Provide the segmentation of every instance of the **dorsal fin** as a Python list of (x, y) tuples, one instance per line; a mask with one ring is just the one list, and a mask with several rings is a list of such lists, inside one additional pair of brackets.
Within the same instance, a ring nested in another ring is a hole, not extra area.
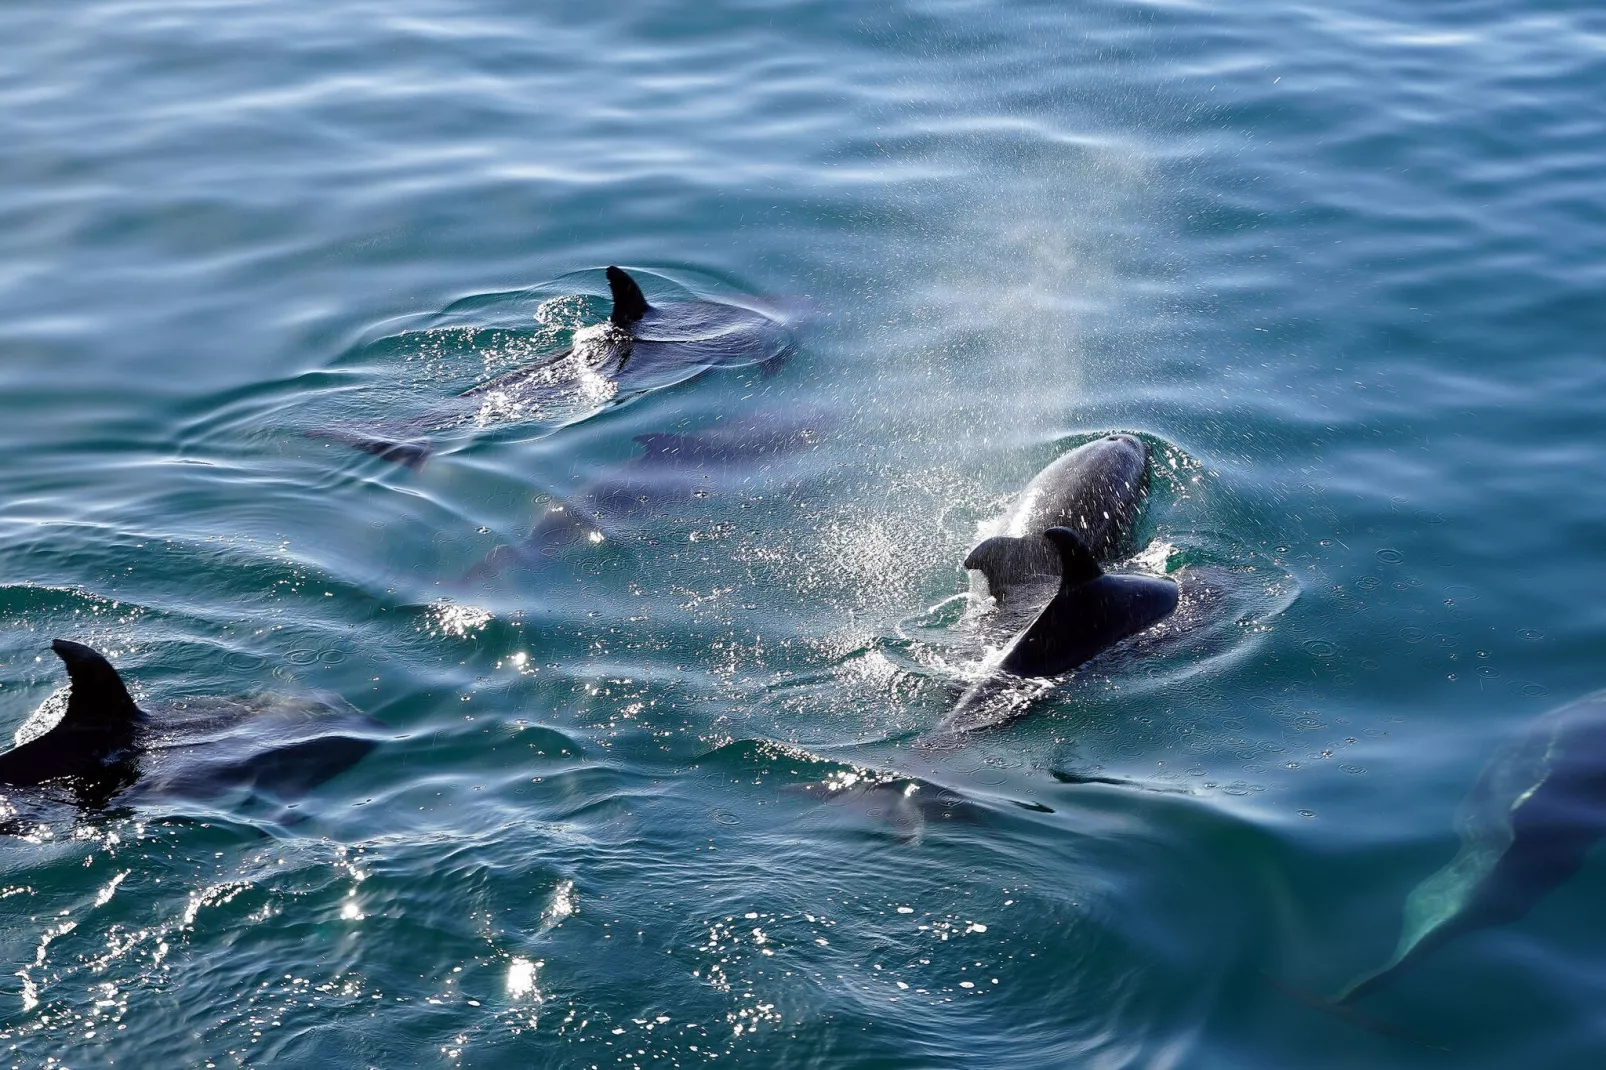
[(1062, 579), (1061, 590), (1077, 587), (1100, 577), (1103, 573), (1092, 553), (1072, 528), (1056, 527), (1047, 530), (1043, 535), (1057, 551), (1061, 564)]
[(611, 265), (605, 270), (613, 300), (613, 307), (610, 319), (616, 325), (627, 327), (642, 319), (650, 308), (639, 286), (631, 276), (619, 267)]
[(125, 725), (143, 719), (143, 714), (134, 703), (118, 673), (104, 657), (89, 647), (72, 641), (55, 639), (51, 648), (64, 663), (71, 685), (67, 709), (60, 726), (72, 728), (105, 728)]

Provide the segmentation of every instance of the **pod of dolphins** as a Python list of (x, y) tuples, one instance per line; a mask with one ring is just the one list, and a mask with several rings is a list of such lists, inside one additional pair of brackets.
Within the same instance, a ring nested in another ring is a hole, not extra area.
[[(1178, 606), (1178, 584), (1169, 577), (1104, 570), (1127, 550), (1148, 489), (1149, 448), (1133, 434), (1110, 434), (1070, 450), (1038, 473), (962, 562), (971, 573), (971, 597), (1006, 641), (986, 677), (965, 691), (925, 741), (948, 744), (1020, 716), (1052, 681), (1167, 618)], [(384, 726), (340, 701), (276, 696), (213, 699), (141, 710), (110, 661), (88, 646), (58, 638), (51, 646), (68, 671), (69, 691), (51, 697), (17, 733), (17, 746), (0, 755), (0, 785), (29, 789), (64, 786), (82, 807), (101, 808), (139, 783), (191, 796), (243, 789), (277, 798), (316, 786), (364, 758), (384, 736)], [(1400, 973), (1461, 934), (1520, 920), (1545, 895), (1577, 872), (1590, 848), (1606, 834), (1606, 691), (1548, 713), (1496, 755), (1472, 790), (1462, 813), (1460, 853), (1408, 896), (1398, 949), (1385, 965), (1352, 981), (1331, 1002), (1341, 1008), (1395, 981)], [(607, 322), (577, 332), (572, 350), (481, 384), (459, 396), (470, 401), (492, 393), (537, 394), (555, 383), (588, 376), (637, 388), (687, 379), (709, 368), (778, 363), (792, 348), (782, 323), (751, 309), (702, 300), (654, 308), (627, 271), (607, 268), (613, 309)], [(476, 574), (488, 577), (511, 559), (597, 534), (608, 503), (638, 500), (629, 479), (588, 489), (589, 507), (558, 502), (538, 521), (527, 545), (489, 560)], [(701, 463), (743, 446), (714, 436), (648, 435), (637, 467), (650, 476), (656, 466), (678, 458)], [(421, 466), (433, 450), (427, 439), (320, 430), (312, 433), (411, 467)], [(782, 430), (777, 441), (806, 441), (806, 430)]]

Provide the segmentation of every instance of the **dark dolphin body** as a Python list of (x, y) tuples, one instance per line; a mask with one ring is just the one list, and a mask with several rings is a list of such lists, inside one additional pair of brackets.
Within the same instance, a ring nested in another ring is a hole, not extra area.
[(577, 396), (599, 407), (624, 398), (683, 382), (712, 368), (760, 365), (768, 372), (780, 366), (792, 352), (792, 338), (783, 324), (766, 314), (736, 305), (709, 301), (690, 301), (650, 305), (635, 279), (616, 265), (605, 269), (613, 302), (609, 320), (576, 331), (571, 348), (539, 363), (514, 370), (466, 390), (434, 416), (415, 424), (380, 433), (327, 429), (308, 431), (309, 437), (330, 439), (415, 469), (422, 467), (434, 449), (424, 432), (452, 423), (452, 419), (477, 410), (503, 414), (540, 413), (546, 408), (569, 406)]
[(964, 567), (973, 570), (972, 593), (979, 598), (993, 597), (1001, 609), (1034, 609), (1050, 597), (1060, 575), (1060, 557), (1041, 536), (1052, 527), (1071, 528), (1098, 561), (1107, 561), (1127, 544), (1133, 522), (1141, 510), (1148, 483), (1148, 448), (1142, 440), (1129, 434), (1111, 434), (1071, 450), (1043, 469), (1027, 484), (1001, 524), (1002, 532), (978, 544), (964, 560)]
[(1003, 723), (1022, 715), (1035, 693), (1021, 681), (1058, 676), (1077, 667), (1110, 647), (1146, 629), (1170, 615), (1178, 607), (1178, 585), (1172, 580), (1154, 576), (1104, 573), (1082, 539), (1068, 527), (1054, 527), (1043, 535), (1059, 556), (1061, 576), (1058, 592), (1006, 649), (994, 675), (967, 690), (934, 734), (941, 738)]
[(1606, 834), (1606, 692), (1598, 692), (1545, 715), (1494, 757), (1470, 793), (1460, 816), (1462, 848), (1448, 865), (1418, 886), (1407, 899), (1399, 945), (1387, 965), (1352, 982), (1337, 998), (1340, 1005), (1354, 1001), (1393, 981), (1405, 969), (1457, 937), (1479, 929), (1512, 923), (1524, 917), (1543, 897), (1578, 872), (1590, 848)]
[(242, 791), (280, 800), (314, 787), (359, 761), (378, 744), (384, 726), (342, 703), (282, 696), (190, 699), (148, 714), (134, 703), (120, 677), (105, 657), (83, 644), (57, 639), (51, 645), (66, 667), (70, 682), (65, 711), (53, 725), (48, 723), (60, 703), (53, 695), (17, 735), (27, 740), (0, 756), (0, 784), (23, 788), (62, 785), (81, 806), (103, 808), (114, 796), (155, 794), (201, 799)]

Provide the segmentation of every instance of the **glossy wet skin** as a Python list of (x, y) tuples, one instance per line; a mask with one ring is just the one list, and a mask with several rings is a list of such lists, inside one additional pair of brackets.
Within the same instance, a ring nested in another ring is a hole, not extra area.
[(1139, 437), (1120, 433), (1107, 435), (1069, 451), (1036, 474), (1020, 494), (1008, 513), (997, 523), (998, 533), (978, 544), (964, 560), (971, 572), (971, 590), (974, 598), (994, 598), (1000, 608), (1019, 609), (1022, 603), (1043, 598), (1045, 592), (1035, 589), (1059, 579), (1058, 558), (1040, 537), (1051, 528), (1062, 525), (1074, 530), (1097, 558), (1105, 561), (1125, 547), (1147, 491), (1148, 447)]
[(105, 660), (87, 646), (58, 639), (51, 647), (67, 669), (73, 687), (58, 721), (46, 731), (42, 722), (54, 713), (55, 703), (47, 703), (18, 734), (30, 737), (0, 757), (0, 783), (27, 788), (54, 781), (77, 780), (87, 796), (104, 796), (127, 782), (145, 715), (133, 702), (118, 675)]
[(1040, 535), (1057, 525), (1072, 528), (1098, 559), (1106, 558), (1127, 531), (1147, 487), (1148, 448), (1142, 440), (1128, 433), (1110, 434), (1071, 450), (1040, 471), (1024, 488), (1001, 533), (1013, 536)]
[(1023, 680), (1045, 679), (1066, 673), (1120, 642), (1147, 629), (1176, 611), (1179, 597), (1178, 585), (1170, 579), (1147, 575), (1103, 574), (1086, 545), (1067, 527), (1050, 528), (1042, 540), (1057, 550), (1062, 574), (1060, 589), (1030, 624), (1010, 643), (992, 676), (966, 691), (935, 733), (944, 737), (1004, 723), (1024, 714), (1036, 694), (1016, 686)]

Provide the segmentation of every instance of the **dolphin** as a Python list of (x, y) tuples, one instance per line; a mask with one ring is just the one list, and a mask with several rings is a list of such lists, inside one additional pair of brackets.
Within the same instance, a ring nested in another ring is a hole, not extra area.
[(1055, 813), (1047, 804), (1004, 797), (977, 790), (962, 791), (921, 777), (893, 772), (852, 767), (854, 771), (791, 787), (792, 791), (866, 816), (886, 826), (897, 840), (909, 844), (919, 844), (929, 824), (947, 822), (985, 826), (1008, 812), (1007, 806), (1038, 813)]
[(1350, 982), (1334, 1002), (1345, 1006), (1394, 981), (1401, 972), (1464, 933), (1519, 921), (1549, 892), (1577, 873), (1591, 847), (1606, 834), (1606, 691), (1601, 691), (1546, 714), (1499, 751), (1485, 769), (1463, 805), (1459, 821), (1462, 846), (1451, 862), (1416, 888), (1407, 899), (1398, 946), (1387, 964)]
[(488, 580), (510, 567), (540, 567), (570, 548), (599, 545), (634, 517), (688, 507), (765, 481), (774, 469), (817, 447), (822, 439), (819, 422), (792, 415), (757, 414), (697, 431), (644, 433), (633, 438), (643, 451), (581, 487), (572, 497), (548, 501), (534, 519), (529, 535), (520, 544), (499, 546), (463, 577), (469, 581)]
[(474, 411), (507, 420), (580, 406), (589, 413), (645, 392), (678, 384), (713, 368), (759, 365), (770, 374), (793, 352), (792, 338), (781, 321), (755, 310), (727, 303), (699, 300), (650, 305), (636, 279), (613, 264), (605, 269), (613, 305), (607, 320), (577, 330), (570, 348), (540, 362), (510, 371), (462, 392), (434, 415), (384, 432), (315, 429), (306, 433), (308, 437), (332, 440), (414, 469), (422, 468), (435, 448), (426, 434)]
[(17, 733), (18, 745), (0, 756), (0, 785), (30, 789), (57, 783), (69, 789), (83, 807), (97, 810), (138, 782), (138, 791), (205, 799), (237, 789), (277, 797), (306, 791), (351, 766), (376, 747), (384, 726), (337, 700), (267, 695), (236, 698), (202, 697), (174, 703), (152, 714), (138, 707), (114, 667), (99, 653), (83, 644), (57, 638), (51, 645), (70, 678), (63, 712), (60, 692), (45, 702)]
[(992, 675), (968, 689), (933, 734), (939, 737), (953, 737), (973, 730), (999, 725), (1022, 715), (1031, 699), (1047, 687), (1036, 689), (1022, 686), (1022, 681), (1054, 677), (1074, 669), (1119, 642), (1141, 632), (1174, 613), (1180, 599), (1177, 583), (1158, 576), (1104, 573), (1083, 539), (1069, 527), (1052, 527), (1041, 536), (1059, 557), (1060, 581), (1056, 595), (1007, 646)]
[(1124, 546), (1144, 500), (1148, 483), (1148, 446), (1134, 435), (1114, 433), (1084, 444), (1064, 454), (1034, 476), (996, 526), (1002, 531), (974, 546), (962, 564), (972, 572), (971, 594), (979, 601), (991, 596), (1000, 608), (1031, 610), (1047, 600), (1060, 575), (1060, 559), (1054, 548), (1040, 537), (1050, 528), (1060, 526), (1072, 529), (1097, 560), (1107, 560)]

